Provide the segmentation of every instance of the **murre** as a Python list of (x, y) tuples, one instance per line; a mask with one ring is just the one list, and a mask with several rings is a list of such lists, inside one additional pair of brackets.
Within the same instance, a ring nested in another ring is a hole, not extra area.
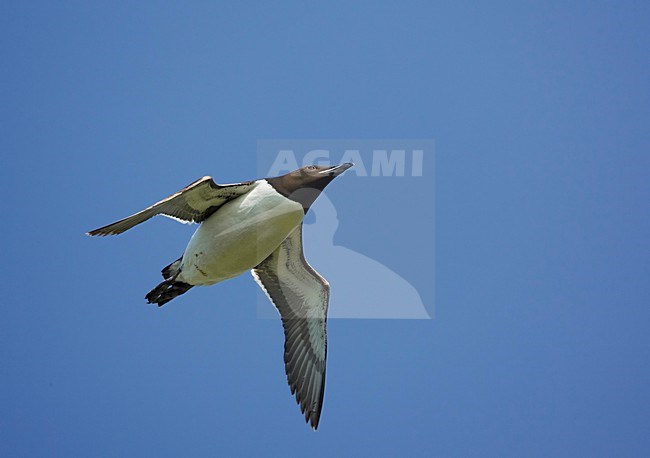
[(145, 296), (147, 301), (161, 306), (195, 286), (207, 286), (235, 277), (249, 270), (279, 312), (285, 332), (284, 361), (289, 385), (307, 421), (315, 431), (318, 427), (323, 401), (325, 381), (327, 347), (326, 326), (330, 287), (327, 281), (316, 272), (305, 260), (302, 247), (302, 220), (310, 207), (325, 187), (336, 177), (351, 167), (352, 162), (335, 166), (307, 166), (282, 176), (232, 184), (217, 185), (209, 176), (201, 178), (180, 191), (129, 217), (87, 233), (92, 236), (103, 236), (120, 234), (156, 215), (163, 215), (186, 223), (201, 223), (189, 242), (183, 255), (162, 270), (163, 281)]

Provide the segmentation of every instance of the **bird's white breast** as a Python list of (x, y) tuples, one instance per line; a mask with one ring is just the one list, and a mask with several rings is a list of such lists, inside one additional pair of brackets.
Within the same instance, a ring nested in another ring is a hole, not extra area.
[(304, 216), (302, 205), (281, 195), (265, 180), (260, 180), (252, 191), (227, 203), (202, 223), (191, 239), (183, 256), (179, 280), (195, 285), (210, 285), (236, 276), (255, 267), (270, 255), (280, 244), (300, 223)]

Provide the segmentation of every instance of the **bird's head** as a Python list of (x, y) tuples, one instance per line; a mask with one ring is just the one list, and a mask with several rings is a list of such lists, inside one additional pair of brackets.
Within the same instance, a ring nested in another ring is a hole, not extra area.
[(267, 180), (278, 192), (287, 197), (302, 204), (306, 212), (326, 186), (335, 178), (354, 165), (353, 163), (345, 163), (335, 166), (329, 166), (309, 165), (298, 169), (281, 176), (267, 179)]

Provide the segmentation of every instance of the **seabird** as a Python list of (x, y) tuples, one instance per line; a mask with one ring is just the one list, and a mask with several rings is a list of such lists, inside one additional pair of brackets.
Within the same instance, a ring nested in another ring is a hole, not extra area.
[(131, 216), (87, 233), (92, 236), (103, 236), (120, 234), (156, 215), (163, 215), (185, 223), (200, 223), (181, 257), (161, 270), (164, 280), (146, 295), (147, 302), (161, 306), (195, 286), (207, 286), (235, 277), (250, 270), (255, 280), (267, 295), (280, 314), (285, 334), (284, 361), (289, 385), (307, 421), (315, 431), (318, 427), (323, 402), (327, 354), (326, 323), (330, 288), (328, 282), (305, 261), (302, 246), (302, 221), (309, 208), (325, 187), (336, 177), (351, 167), (352, 162), (335, 166), (307, 166), (281, 176), (231, 184), (217, 184), (207, 175), (178, 192)]

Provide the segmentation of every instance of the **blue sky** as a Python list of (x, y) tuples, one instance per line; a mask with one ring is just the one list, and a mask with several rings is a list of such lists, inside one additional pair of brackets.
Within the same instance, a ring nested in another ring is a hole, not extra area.
[[(0, 323), (0, 453), (4, 456), (268, 455), (489, 456), (641, 456), (649, 452), (650, 404), (649, 211), (650, 125), (650, 10), (645, 2), (492, 2), (488, 4), (411, 2), (239, 4), (208, 2), (122, 3), (5, 1), (0, 7), (0, 146), (5, 197), (2, 319)], [(287, 386), (282, 365), (282, 333), (279, 321), (257, 319), (257, 287), (248, 276), (192, 292), (160, 309), (144, 304), (143, 295), (159, 281), (159, 269), (180, 255), (193, 229), (161, 218), (115, 239), (90, 239), (82, 233), (146, 206), (205, 174), (225, 183), (253, 178), (258, 171), (257, 140), (279, 139), (434, 139), (435, 167), (426, 162), (422, 180), (343, 176), (327, 191), (340, 220), (334, 243), (385, 264), (417, 288), (434, 320), (331, 320), (325, 409), (317, 434), (304, 424)]]

